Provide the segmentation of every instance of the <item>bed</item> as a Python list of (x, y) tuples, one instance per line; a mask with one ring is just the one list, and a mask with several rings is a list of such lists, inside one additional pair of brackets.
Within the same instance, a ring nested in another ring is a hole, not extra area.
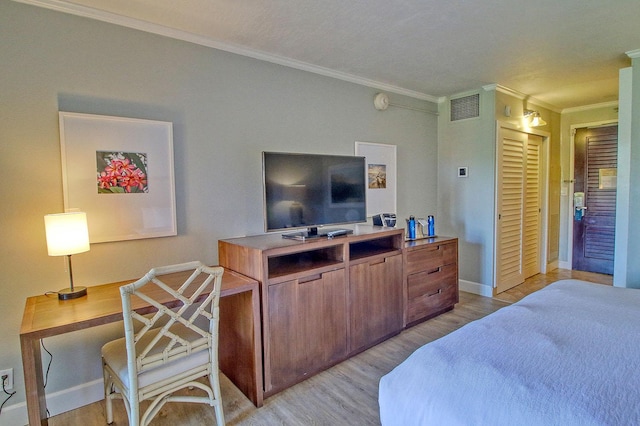
[(482, 319), (472, 322), (449, 334), (420, 348), (380, 380), (379, 389), (380, 418), (383, 426), (403, 425), (640, 425), (640, 290), (607, 286), (575, 280), (563, 280), (552, 284)]

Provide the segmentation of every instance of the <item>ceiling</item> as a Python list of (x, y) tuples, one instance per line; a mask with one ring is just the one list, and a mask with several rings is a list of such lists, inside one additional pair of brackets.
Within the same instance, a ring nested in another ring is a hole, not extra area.
[(556, 110), (616, 101), (618, 96), (618, 70), (631, 65), (626, 53), (640, 48), (640, 31), (638, 27), (640, 0), (447, 0), (351, 0), (72, 0), (17, 0), (27, 3), (149, 31), (289, 66), (364, 84), (384, 90), (433, 101), (490, 84), (497, 84)]

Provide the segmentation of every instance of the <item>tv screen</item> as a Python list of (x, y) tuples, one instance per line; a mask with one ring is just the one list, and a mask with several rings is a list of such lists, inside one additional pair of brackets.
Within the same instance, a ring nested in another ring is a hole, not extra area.
[(313, 228), (325, 225), (366, 222), (366, 188), (365, 157), (329, 155), (263, 152), (264, 213), (265, 219), (265, 228), (266, 232), (294, 228)]

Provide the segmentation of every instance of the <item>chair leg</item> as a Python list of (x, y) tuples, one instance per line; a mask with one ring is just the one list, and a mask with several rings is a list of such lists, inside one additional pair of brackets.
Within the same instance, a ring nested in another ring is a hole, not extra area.
[(113, 412), (112, 399), (111, 395), (113, 392), (113, 384), (110, 375), (107, 370), (103, 368), (104, 385), (105, 405), (105, 413), (107, 424), (113, 424)]
[(216, 417), (217, 425), (220, 426), (224, 426), (225, 424), (224, 414), (222, 400), (219, 377), (219, 374), (213, 373), (210, 376), (210, 385), (213, 391), (215, 401), (214, 408)]
[(214, 407), (216, 417), (217, 425), (220, 426), (225, 426), (225, 422), (223, 409), (221, 400), (217, 402), (219, 403)]

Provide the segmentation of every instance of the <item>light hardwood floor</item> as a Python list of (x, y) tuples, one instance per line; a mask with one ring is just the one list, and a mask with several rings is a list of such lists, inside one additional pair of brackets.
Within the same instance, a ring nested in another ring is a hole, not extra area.
[[(379, 425), (378, 404), (378, 382), (380, 378), (409, 356), (414, 350), (427, 343), (445, 335), (466, 324), (489, 314), (559, 279), (574, 278), (611, 285), (611, 276), (563, 270), (556, 270), (545, 275), (539, 274), (517, 287), (500, 294), (495, 298), (487, 298), (464, 292), (460, 292), (460, 301), (453, 310), (404, 331), (400, 334), (303, 382), (265, 400), (264, 406), (258, 410), (225, 376), (221, 377), (225, 418), (228, 425)], [(212, 408), (198, 404), (167, 404), (158, 416), (152, 421), (152, 425), (215, 425), (215, 419)], [(104, 403), (100, 401), (48, 419), (51, 426), (70, 425), (94, 426), (105, 425)], [(121, 402), (117, 400), (114, 404), (115, 425), (127, 425), (126, 414)]]
[(559, 280), (572, 278), (607, 285), (612, 285), (613, 279), (612, 275), (606, 275), (588, 272), (568, 270), (564, 269), (557, 269), (544, 274), (538, 274), (528, 279), (522, 284), (506, 291), (495, 296), (498, 299), (509, 302), (515, 302), (521, 299), (527, 295), (544, 287), (549, 284)]

